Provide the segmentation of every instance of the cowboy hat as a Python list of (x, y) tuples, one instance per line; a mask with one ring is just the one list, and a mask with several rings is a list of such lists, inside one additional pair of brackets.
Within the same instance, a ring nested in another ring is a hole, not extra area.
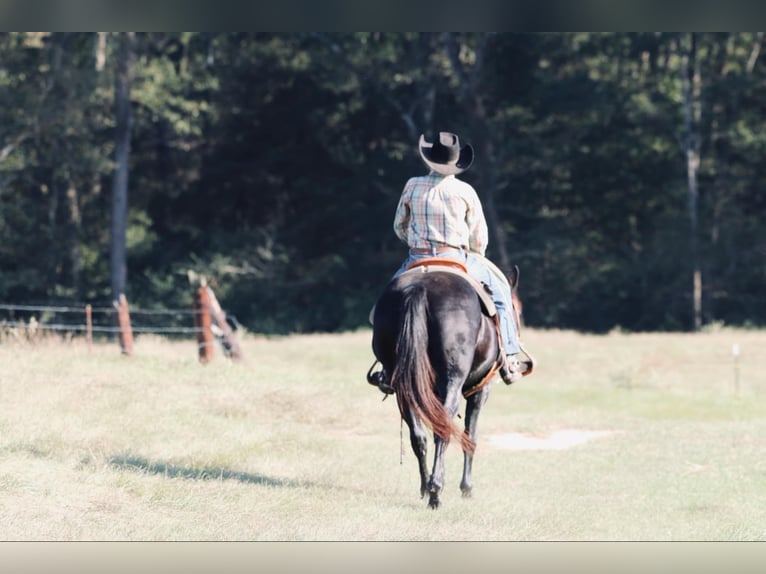
[(418, 147), (421, 157), (428, 167), (434, 171), (443, 175), (456, 175), (468, 169), (472, 163), (474, 157), (472, 145), (468, 144), (461, 147), (457, 134), (446, 132), (439, 132), (438, 141), (430, 143), (425, 140), (425, 136), (421, 134)]

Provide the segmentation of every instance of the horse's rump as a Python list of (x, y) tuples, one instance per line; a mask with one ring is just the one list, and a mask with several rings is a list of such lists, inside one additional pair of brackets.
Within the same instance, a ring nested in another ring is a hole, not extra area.
[(390, 283), (376, 305), (373, 338), (373, 350), (391, 377), (391, 386), (395, 389), (400, 410), (403, 415), (409, 410), (446, 442), (453, 436), (458, 437), (464, 450), (471, 453), (475, 446), (468, 436), (456, 426), (443, 404), (450, 387), (455, 385), (459, 390), (468, 379), (475, 364), (474, 357), (479, 334), (482, 330), (482, 321), (492, 321), (482, 314), (478, 297), (472, 286), (459, 275), (434, 271), (401, 276)]
[(397, 391), (396, 396), (402, 414), (408, 409), (419, 418), (447, 443), (453, 435), (460, 438), (464, 450), (473, 451), (475, 446), (468, 438), (454, 423), (437, 395), (435, 371), (427, 351), (429, 344), (428, 313), (428, 295), (426, 287), (420, 283), (412, 283), (402, 290), (403, 304), (399, 334), (396, 345), (396, 364), (391, 376), (391, 384)]

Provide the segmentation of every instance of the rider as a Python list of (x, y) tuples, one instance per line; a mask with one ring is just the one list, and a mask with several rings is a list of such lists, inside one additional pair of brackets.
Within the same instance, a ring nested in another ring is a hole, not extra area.
[[(455, 177), (469, 168), (474, 158), (473, 148), (469, 143), (461, 147), (458, 136), (449, 132), (440, 132), (431, 144), (421, 134), (418, 148), (422, 160), (430, 170), (429, 174), (408, 179), (398, 204), (393, 227), (396, 234), (410, 248), (408, 256), (394, 277), (404, 272), (410, 264), (419, 259), (435, 257), (453, 259), (465, 264), (470, 275), (490, 288), (498, 314), (506, 361), (499, 371), (505, 383), (510, 384), (520, 379), (524, 374), (518, 355), (521, 350), (512, 313), (514, 313), (510, 286), (507, 279), (484, 255), (488, 242), (488, 229), (479, 198), (473, 186)], [(384, 373), (374, 373), (374, 380), (385, 381)]]

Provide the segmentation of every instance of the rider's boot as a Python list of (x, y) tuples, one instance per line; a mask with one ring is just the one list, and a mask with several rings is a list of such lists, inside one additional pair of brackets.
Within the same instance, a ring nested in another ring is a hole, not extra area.
[(506, 355), (504, 364), (500, 368), (499, 373), (504, 382), (509, 385), (532, 373), (536, 364), (535, 360), (527, 351), (522, 348), (522, 352), (527, 356), (528, 360), (521, 360), (519, 357), (520, 353), (510, 354)]
[(521, 363), (518, 358), (518, 354), (511, 354), (506, 355), (504, 364), (499, 368), (499, 373), (504, 382), (509, 385), (521, 379), (524, 375)]

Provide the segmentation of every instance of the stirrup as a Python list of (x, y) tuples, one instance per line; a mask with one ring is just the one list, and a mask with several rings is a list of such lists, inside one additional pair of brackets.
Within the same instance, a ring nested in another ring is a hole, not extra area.
[(372, 372), (375, 367), (378, 363), (377, 359), (371, 366), (367, 373), (367, 381), (370, 385), (378, 387), (380, 391), (387, 395), (395, 394), (395, 391), (392, 386), (388, 383), (388, 378), (384, 369), (374, 372)]
[(528, 360), (520, 361), (521, 365), (526, 368), (522, 368), (522, 376), (525, 377), (529, 375), (533, 372), (537, 365), (537, 361), (526, 349), (520, 340), (519, 342), (520, 351), (526, 356)]
[[(519, 342), (520, 352), (512, 355), (503, 355), (503, 363), (499, 370), (499, 374), (506, 385), (510, 385), (531, 374), (534, 370), (537, 363), (533, 356), (526, 350), (521, 342)], [(509, 357), (513, 357), (514, 367), (519, 367), (512, 369), (509, 363)], [(517, 356), (523, 353), (528, 358), (525, 360), (520, 360)]]

